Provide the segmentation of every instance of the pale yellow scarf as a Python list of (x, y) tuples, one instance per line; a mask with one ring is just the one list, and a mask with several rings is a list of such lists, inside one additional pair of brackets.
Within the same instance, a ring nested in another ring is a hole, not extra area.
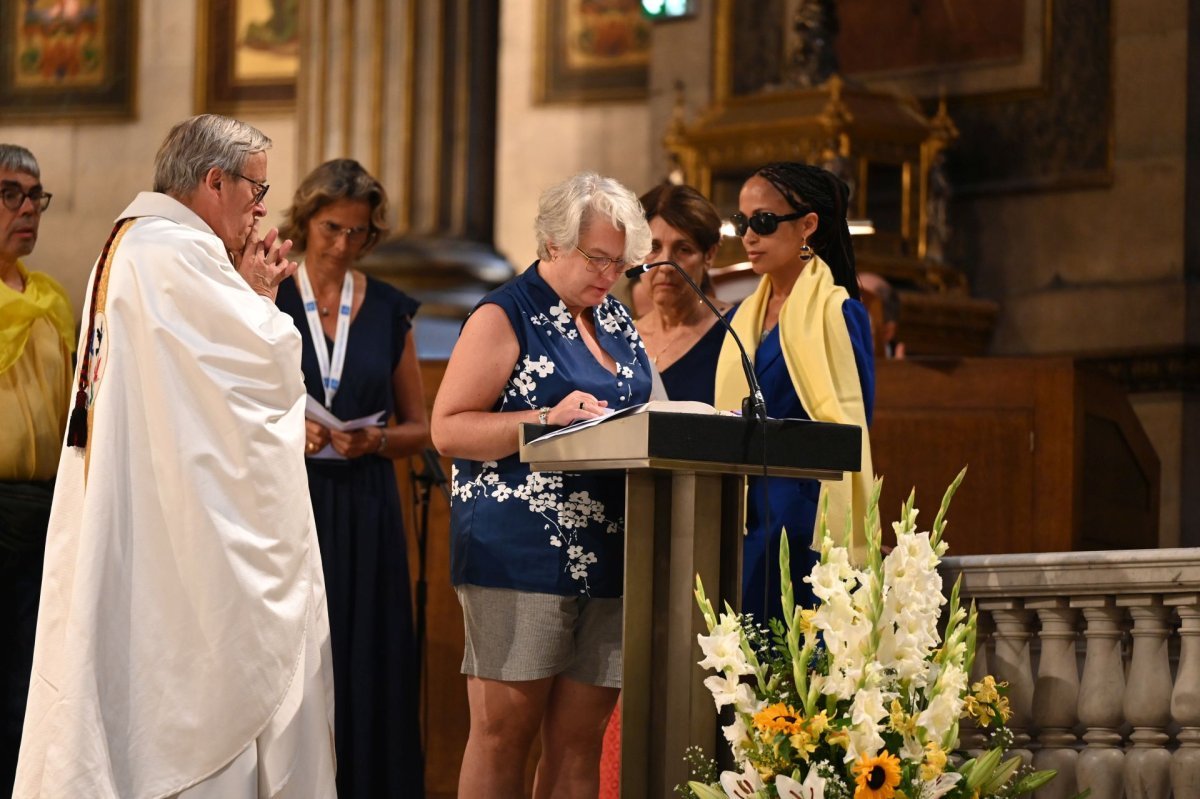
[(30, 273), (21, 261), (17, 261), (17, 268), (25, 283), (25, 292), (19, 292), (0, 282), (0, 374), (10, 368), (21, 356), (28, 340), (32, 326), (39, 318), (46, 316), (56, 329), (72, 353), (75, 348), (75, 327), (73, 313), (65, 291), (57, 281), (41, 272)]
[[(778, 321), (781, 348), (794, 390), (812, 420), (855, 425), (861, 428), (861, 471), (846, 474), (840, 482), (822, 481), (820, 508), (828, 497), (828, 523), (835, 542), (842, 543), (847, 512), (851, 512), (853, 531), (851, 554), (856, 563), (865, 563), (864, 517), (873, 485), (873, 472), (864, 403), (854, 354), (842, 307), (849, 294), (834, 282), (830, 268), (816, 255), (807, 264), (781, 308)], [(727, 335), (718, 358), (715, 405), (720, 410), (739, 410), (747, 389), (736, 344)], [(764, 276), (755, 292), (743, 302), (731, 324), (744, 342), (759, 342), (771, 288), (770, 279)], [(813, 548), (820, 546), (813, 530)], [(753, 346), (748, 353), (752, 361), (755, 354)]]

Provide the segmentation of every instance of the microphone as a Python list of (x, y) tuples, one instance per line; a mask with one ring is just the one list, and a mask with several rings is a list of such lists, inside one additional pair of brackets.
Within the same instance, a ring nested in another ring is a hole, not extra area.
[(751, 393), (743, 400), (742, 412), (744, 417), (764, 422), (768, 419), (764, 398), (752, 364), (749, 359), (745, 348), (740, 338), (726, 319), (701, 289), (680, 265), (670, 259), (656, 262), (644, 263), (625, 270), (625, 276), (631, 279), (642, 274), (655, 267), (667, 265), (675, 269), (678, 273), (718, 319), (735, 342), (739, 350), (743, 370)]

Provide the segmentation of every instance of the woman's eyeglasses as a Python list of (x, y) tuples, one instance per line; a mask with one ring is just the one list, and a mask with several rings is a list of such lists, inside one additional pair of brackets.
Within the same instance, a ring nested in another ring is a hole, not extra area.
[(260, 204), (265, 197), (270, 187), (268, 184), (257, 181), (238, 173), (231, 173), (236, 177), (240, 178), (252, 184), (256, 190), (253, 200), (253, 204)]
[(625, 258), (613, 258), (605, 256), (593, 256), (586, 253), (576, 245), (576, 250), (585, 258), (588, 271), (604, 274), (611, 267), (615, 265), (619, 271), (627, 264)]
[(43, 213), (48, 208), (53, 194), (41, 191), (40, 188), (34, 188), (31, 192), (26, 192), (17, 187), (6, 186), (0, 190), (0, 203), (10, 211), (18, 211), (22, 206), (27, 198), (30, 200), (35, 210)]
[(771, 212), (763, 211), (754, 212), (749, 218), (739, 212), (733, 213), (730, 217), (730, 222), (734, 227), (735, 232), (738, 237), (744, 237), (748, 229), (761, 236), (768, 236), (776, 232), (781, 222), (792, 221), (801, 218), (812, 212), (809, 210), (805, 210), (783, 215), (777, 215)]
[(344, 236), (349, 244), (360, 245), (365, 243), (370, 232), (370, 227), (343, 227), (330, 220), (319, 221), (319, 229), (328, 239), (333, 239), (339, 236)]

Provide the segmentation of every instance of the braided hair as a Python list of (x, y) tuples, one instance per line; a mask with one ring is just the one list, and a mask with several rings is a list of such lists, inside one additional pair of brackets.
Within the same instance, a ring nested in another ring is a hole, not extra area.
[(817, 229), (808, 242), (817, 255), (829, 266), (836, 284), (845, 288), (851, 298), (860, 298), (854, 255), (847, 219), (848, 186), (831, 172), (818, 166), (795, 162), (772, 162), (758, 169), (754, 174), (766, 180), (773, 185), (796, 211), (817, 213), (819, 221)]

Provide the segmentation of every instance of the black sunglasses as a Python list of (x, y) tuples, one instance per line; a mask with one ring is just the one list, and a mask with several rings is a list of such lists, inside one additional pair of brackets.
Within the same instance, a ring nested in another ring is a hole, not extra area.
[(269, 184), (263, 183), (252, 179), (239, 173), (232, 173), (236, 177), (244, 180), (253, 185), (256, 190), (253, 200), (253, 204), (258, 204), (264, 199), (270, 187)]
[(735, 212), (729, 217), (738, 237), (744, 237), (748, 229), (752, 230), (760, 236), (770, 235), (777, 231), (779, 223), (799, 219), (807, 215), (812, 210), (805, 210), (783, 215), (777, 215), (771, 212), (763, 211), (754, 212), (749, 218), (739, 212)]

